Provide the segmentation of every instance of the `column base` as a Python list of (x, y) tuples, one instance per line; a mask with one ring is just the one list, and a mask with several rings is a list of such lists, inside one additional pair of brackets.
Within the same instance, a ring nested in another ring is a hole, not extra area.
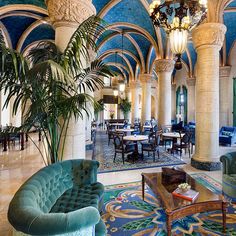
[(214, 162), (212, 161), (213, 162), (208, 161), (210, 162), (204, 161), (200, 161), (193, 158), (191, 160), (191, 166), (195, 168), (200, 170), (211, 171), (221, 170), (221, 162)]

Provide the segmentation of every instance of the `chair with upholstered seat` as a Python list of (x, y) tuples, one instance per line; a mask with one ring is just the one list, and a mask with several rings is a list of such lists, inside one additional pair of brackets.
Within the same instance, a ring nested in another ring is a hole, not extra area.
[(159, 157), (159, 150), (160, 138), (162, 131), (158, 131), (156, 132), (151, 132), (149, 135), (149, 137), (148, 142), (143, 142), (141, 143), (142, 147), (142, 155), (144, 158), (144, 151), (148, 152), (148, 157), (151, 151), (153, 154), (153, 160), (155, 163), (155, 155), (157, 151), (158, 155), (158, 159)]
[[(162, 136), (162, 143), (164, 146), (166, 151), (167, 142), (170, 146), (172, 144), (173, 140), (174, 139), (170, 138)], [(161, 127), (163, 133), (167, 133), (172, 132), (172, 125), (166, 125)]]
[(114, 144), (115, 150), (114, 159), (114, 163), (117, 155), (117, 154), (121, 154), (122, 156), (123, 165), (124, 163), (125, 154), (130, 154), (134, 152), (135, 150), (135, 144), (133, 143), (128, 143), (124, 144), (123, 139), (124, 138), (118, 135), (115, 135), (114, 138)]
[(192, 133), (188, 132), (183, 135), (183, 137), (181, 137), (182, 135), (180, 131), (179, 133), (181, 138), (180, 137), (180, 142), (178, 143), (174, 143), (172, 148), (172, 152), (176, 151), (180, 153), (180, 157), (182, 157), (182, 152), (184, 149), (186, 154), (186, 151), (188, 148), (189, 158), (191, 157), (190, 143), (191, 139), (191, 134)]

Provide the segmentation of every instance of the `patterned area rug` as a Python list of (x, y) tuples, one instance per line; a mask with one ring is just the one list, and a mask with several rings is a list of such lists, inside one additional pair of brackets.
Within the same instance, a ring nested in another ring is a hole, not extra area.
[[(103, 219), (106, 224), (108, 232), (107, 236), (162, 236), (166, 235), (165, 228), (165, 223), (166, 219), (164, 210), (162, 209), (159, 201), (153, 194), (149, 188), (146, 189), (146, 202), (142, 201), (141, 183), (137, 182), (136, 183), (124, 184), (106, 187), (104, 210)], [(205, 236), (207, 235), (212, 236), (222, 235), (222, 214), (218, 211), (213, 212), (197, 214), (183, 218), (172, 223), (172, 236)], [(217, 194), (221, 192), (221, 185), (215, 180), (204, 174), (194, 174), (193, 177), (198, 181)], [(236, 235), (236, 205), (230, 204), (227, 213), (227, 235), (234, 236)]]
[[(111, 172), (118, 171), (124, 171), (129, 170), (149, 168), (167, 166), (171, 166), (182, 165), (186, 164), (185, 162), (181, 160), (176, 156), (174, 156), (168, 153), (161, 146), (160, 154), (160, 159), (156, 153), (156, 160), (157, 161), (153, 162), (153, 158), (151, 152), (149, 158), (146, 152), (144, 155), (144, 160), (139, 160), (134, 163), (131, 161), (132, 162), (125, 161), (125, 164), (123, 164), (121, 154), (117, 154), (117, 155), (115, 163), (113, 162), (114, 154), (114, 145), (111, 140), (109, 147), (108, 145), (108, 141), (107, 134), (104, 133), (106, 132), (98, 132), (97, 136), (97, 140), (95, 150), (95, 159), (99, 161), (100, 162), (99, 173)], [(141, 148), (139, 145), (139, 152), (141, 152)]]

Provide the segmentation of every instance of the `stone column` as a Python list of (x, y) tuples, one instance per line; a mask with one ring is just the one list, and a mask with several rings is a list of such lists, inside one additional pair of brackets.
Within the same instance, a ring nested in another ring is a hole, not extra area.
[(176, 82), (174, 82), (176, 81), (172, 82), (171, 87), (171, 120), (177, 121), (175, 120), (177, 120), (177, 116), (175, 115), (177, 115), (176, 104)]
[[(132, 96), (130, 87), (127, 87), (126, 85), (126, 97), (130, 103), (131, 101), (132, 103)], [(127, 118), (129, 121), (130, 124), (131, 120), (131, 112), (129, 112), (127, 116)]]
[(188, 115), (187, 113), (188, 118), (188, 122), (193, 121), (195, 121), (195, 89), (196, 79), (194, 78), (189, 78), (188, 80), (187, 78), (188, 94)]
[(231, 67), (229, 66), (223, 66), (225, 67), (220, 67), (220, 89), (219, 93), (220, 97), (220, 115), (219, 120), (220, 118), (219, 127), (220, 128), (223, 126), (228, 126), (229, 124), (229, 103), (230, 99), (229, 94), (230, 96), (229, 89), (229, 80), (231, 69)]
[(214, 170), (218, 170), (221, 166), (219, 160), (219, 52), (223, 44), (226, 31), (225, 25), (218, 23), (205, 23), (196, 28), (192, 33), (193, 42), (197, 52), (198, 57), (197, 64), (196, 96), (196, 151), (191, 163), (196, 168), (209, 171)]
[(151, 119), (151, 83), (152, 75), (148, 74), (139, 74), (142, 88), (142, 105), (141, 120), (143, 125), (144, 123), (144, 122), (148, 120), (150, 121)]
[(132, 124), (134, 123), (135, 119), (139, 119), (139, 90), (138, 92), (140, 85), (139, 81), (134, 81), (134, 80), (130, 82), (131, 99), (132, 104), (131, 109), (131, 116)]
[(166, 125), (170, 125), (171, 123), (171, 81), (172, 73), (174, 69), (174, 64), (176, 63), (172, 60), (168, 59), (159, 59), (161, 60), (156, 60), (156, 71), (158, 78), (158, 84), (159, 82), (158, 89), (158, 124), (161, 126)]
[[(46, 0), (46, 4), (48, 9), (49, 17), (55, 29), (55, 42), (62, 52), (66, 47), (71, 37), (80, 24), (85, 20), (96, 13), (96, 10), (92, 3), (92, 0)], [(69, 124), (66, 140), (64, 154), (64, 159), (72, 159), (85, 158), (86, 154), (85, 148), (86, 144), (86, 130), (85, 132), (86, 118), (84, 114), (83, 119), (76, 120), (72, 118)], [(84, 66), (86, 63), (84, 60)]]

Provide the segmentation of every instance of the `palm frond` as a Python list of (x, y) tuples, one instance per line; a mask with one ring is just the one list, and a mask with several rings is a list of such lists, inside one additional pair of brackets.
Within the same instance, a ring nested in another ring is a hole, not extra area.
[(0, 31), (0, 44), (6, 45), (5, 44), (5, 42), (3, 34), (1, 28)]
[(59, 49), (54, 42), (48, 41), (42, 41), (35, 47), (30, 50), (27, 56), (27, 59), (34, 65), (48, 60), (52, 60), (56, 62), (60, 62), (62, 55), (62, 54)]
[(96, 51), (96, 40), (98, 37), (105, 29), (103, 25), (103, 20), (96, 16), (91, 16), (80, 25), (71, 38), (70, 42), (69, 42), (67, 47), (64, 52), (64, 63), (67, 67), (69, 64), (72, 68), (72, 65), (75, 70), (80, 70), (83, 66), (84, 61), (89, 61), (89, 53), (88, 48), (89, 48), (94, 51)]
[(85, 92), (87, 87), (90, 91), (94, 92), (96, 89), (101, 89), (104, 85), (103, 78), (106, 77), (113, 76), (113, 74), (109, 67), (106, 64), (99, 60), (96, 60), (91, 63), (90, 67), (84, 69), (83, 72), (76, 75), (75, 79), (78, 84), (79, 90), (81, 92)]

